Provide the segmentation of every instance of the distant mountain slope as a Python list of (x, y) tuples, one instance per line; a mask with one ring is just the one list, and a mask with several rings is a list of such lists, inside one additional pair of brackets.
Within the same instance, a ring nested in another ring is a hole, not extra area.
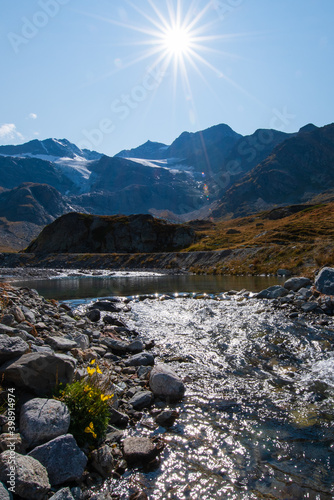
[(128, 150), (123, 150), (116, 155), (114, 155), (118, 157), (131, 158), (158, 159), (162, 159), (166, 157), (166, 151), (168, 148), (168, 146), (162, 143), (147, 141), (146, 143), (136, 148)]
[(77, 156), (90, 160), (94, 160), (99, 159), (102, 155), (94, 151), (84, 150), (79, 149), (76, 145), (70, 142), (66, 139), (59, 140), (50, 138), (42, 141), (36, 139), (20, 145), (10, 146), (0, 146), (0, 155), (13, 156), (24, 156), (28, 157), (49, 156), (63, 158), (74, 158)]
[(45, 184), (29, 183), (25, 183), (10, 190), (2, 190), (0, 193), (0, 248), (2, 252), (10, 249), (19, 250), (23, 249), (30, 241), (38, 235), (45, 225), (51, 223), (55, 218), (74, 209), (69, 205), (58, 191), (49, 185)]
[(288, 139), (276, 147), (269, 156), (246, 175), (242, 180), (231, 187), (225, 194), (220, 207), (213, 212), (213, 217), (221, 217), (229, 215), (240, 216), (256, 212), (277, 205), (302, 203), (312, 199), (318, 194), (334, 188), (334, 123), (321, 128), (305, 127), (295, 136)]
[(59, 192), (52, 187), (46, 184), (28, 183), (24, 183), (16, 188), (0, 193), (0, 210), (1, 216), (6, 218), (9, 221), (20, 221), (31, 222), (37, 225), (44, 225), (49, 223), (64, 213), (71, 211), (71, 207), (64, 200)]
[(0, 156), (0, 186), (7, 189), (12, 189), (25, 182), (41, 183), (48, 184), (63, 193), (70, 191), (76, 191), (75, 183), (60, 170), (54, 163), (36, 158), (22, 158), (7, 156)]

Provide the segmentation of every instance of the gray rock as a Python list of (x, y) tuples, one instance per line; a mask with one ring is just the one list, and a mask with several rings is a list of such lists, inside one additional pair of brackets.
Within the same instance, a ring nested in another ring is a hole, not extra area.
[(140, 410), (144, 408), (146, 408), (150, 406), (153, 400), (153, 395), (151, 391), (138, 391), (129, 401), (129, 402), (135, 410)]
[(45, 345), (46, 346), (40, 346), (32, 343), (30, 349), (32, 353), (47, 353), (54, 354), (54, 353), (53, 349), (49, 346)]
[(288, 289), (286, 290), (291, 290), (295, 292), (304, 287), (311, 285), (311, 280), (307, 278), (303, 277), (295, 277), (287, 280), (284, 284), (284, 288)]
[(127, 342), (117, 339), (112, 339), (108, 337), (101, 339), (101, 344), (105, 345), (107, 347), (113, 352), (119, 354), (125, 353), (127, 352), (128, 344)]
[(44, 465), (47, 471), (51, 485), (56, 485), (64, 483), (68, 481), (79, 481), (83, 473), (87, 463), (87, 457), (79, 448), (74, 438), (71, 434), (66, 434), (66, 435), (58, 437), (48, 442), (33, 449), (28, 455), (29, 456), (34, 458)]
[(68, 351), (78, 346), (76, 342), (63, 337), (57, 336), (53, 336), (55, 337), (46, 337), (44, 340), (53, 350), (58, 351)]
[(304, 304), (301, 307), (302, 311), (308, 313), (306, 312), (311, 312), (316, 310), (319, 306), (317, 302), (308, 302)]
[(16, 323), (15, 318), (13, 314), (4, 314), (1, 319), (1, 323), (4, 325), (11, 327)]
[(126, 427), (129, 421), (129, 417), (127, 415), (120, 412), (114, 408), (110, 408), (109, 411), (110, 414), (110, 418), (109, 423), (121, 427)]
[(13, 328), (4, 324), (0, 323), (0, 335), (5, 334), (9, 336), (15, 336), (15, 328)]
[(155, 419), (155, 420), (158, 424), (159, 425), (165, 427), (171, 427), (174, 423), (176, 419), (179, 415), (177, 411), (173, 410), (163, 410)]
[(144, 350), (144, 346), (143, 342), (139, 340), (135, 340), (129, 344), (127, 350), (131, 353), (139, 353), (143, 351)]
[(162, 364), (157, 364), (152, 370), (150, 374), (149, 384), (152, 391), (154, 395), (162, 399), (172, 400), (177, 400), (181, 399), (184, 395), (185, 391), (185, 387), (181, 379), (168, 367)]
[(76, 336), (75, 335), (74, 340), (76, 344), (76, 347), (81, 348), (79, 349), (85, 350), (89, 348), (90, 344), (89, 338), (88, 335), (84, 334), (80, 334)]
[(67, 406), (62, 402), (57, 400), (51, 399), (34, 398), (23, 405), (21, 409), (20, 418), (20, 431), (27, 443), (27, 447), (34, 447), (44, 443), (67, 433), (70, 425), (70, 415)]
[(25, 317), (26, 321), (27, 321), (33, 324), (36, 322), (36, 317), (35, 312), (27, 307), (23, 306), (21, 306), (21, 309)]
[(139, 378), (146, 379), (148, 379), (150, 373), (152, 369), (152, 366), (139, 366), (137, 369), (137, 373)]
[(11, 491), (10, 493), (2, 482), (0, 482), (0, 500), (12, 500), (13, 497)]
[(10, 313), (14, 315), (15, 319), (18, 323), (25, 321), (25, 317), (20, 307), (16, 305), (10, 309)]
[(334, 295), (334, 268), (326, 267), (320, 271), (316, 277), (315, 282), (315, 288), (321, 293), (328, 295)]
[(21, 356), (29, 351), (29, 345), (23, 340), (19, 337), (10, 337), (5, 334), (0, 335), (0, 363), (3, 363), (8, 360)]
[(143, 353), (136, 354), (125, 361), (125, 365), (128, 366), (143, 366), (154, 365), (154, 357), (152, 354), (145, 352), (141, 352)]
[(300, 297), (304, 299), (308, 299), (313, 295), (311, 290), (308, 288), (302, 287), (304, 288), (299, 289), (297, 293), (297, 297)]
[(101, 318), (101, 313), (99, 309), (92, 309), (88, 311), (87, 310), (86, 316), (93, 322), (98, 322)]
[(74, 500), (74, 498), (69, 487), (67, 487), (59, 490), (50, 498), (48, 499), (51, 500)]
[(259, 299), (264, 298), (273, 299), (283, 297), (287, 295), (289, 293), (287, 289), (279, 285), (274, 285), (258, 293), (256, 297)]
[(11, 471), (10, 467), (14, 467), (15, 469), (14, 475), (15, 479), (14, 483), (15, 493), (24, 499), (39, 500), (44, 500), (46, 495), (50, 489), (50, 485), (47, 471), (43, 465), (32, 457), (22, 455), (8, 450), (0, 454), (0, 479), (6, 483), (11, 487), (10, 477)]
[(110, 477), (116, 465), (116, 461), (113, 456), (111, 448), (107, 445), (104, 445), (99, 448), (92, 451), (91, 456), (92, 461), (92, 465), (97, 472), (103, 477), (106, 478)]
[(156, 458), (158, 452), (151, 439), (144, 437), (128, 437), (123, 442), (123, 454), (125, 459), (129, 465), (146, 465)]
[(72, 382), (76, 363), (74, 359), (60, 354), (40, 353), (32, 353), (26, 354), (13, 361), (9, 361), (0, 367), (0, 373), (4, 375), (4, 380), (13, 383), (17, 386), (34, 392), (39, 396), (50, 395), (58, 383), (66, 384)]

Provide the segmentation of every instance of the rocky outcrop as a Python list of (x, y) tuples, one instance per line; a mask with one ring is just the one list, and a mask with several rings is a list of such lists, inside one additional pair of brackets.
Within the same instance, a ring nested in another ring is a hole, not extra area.
[(195, 233), (193, 229), (185, 225), (169, 224), (161, 220), (155, 219), (149, 215), (115, 216), (96, 216), (77, 213), (70, 213), (61, 217), (45, 228), (34, 242), (27, 248), (26, 252), (47, 253), (110, 253), (114, 252), (127, 253), (167, 251), (173, 249), (186, 247), (195, 241)]

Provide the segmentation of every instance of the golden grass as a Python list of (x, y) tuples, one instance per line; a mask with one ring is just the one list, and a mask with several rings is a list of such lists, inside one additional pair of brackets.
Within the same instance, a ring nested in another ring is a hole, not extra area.
[[(334, 266), (334, 203), (327, 204), (311, 207), (288, 217), (277, 220), (268, 220), (268, 212), (233, 220), (217, 222), (215, 226), (203, 231), (198, 232), (199, 240), (186, 251), (191, 251), (250, 248), (259, 248), (257, 252), (243, 252), (243, 256), (237, 259), (227, 259), (212, 269), (192, 269), (198, 272), (203, 271), (221, 274), (258, 274), (275, 272), (281, 267), (289, 269), (293, 272), (308, 275), (312, 275), (316, 269), (325, 265)], [(229, 229), (238, 230), (237, 234), (228, 234)]]

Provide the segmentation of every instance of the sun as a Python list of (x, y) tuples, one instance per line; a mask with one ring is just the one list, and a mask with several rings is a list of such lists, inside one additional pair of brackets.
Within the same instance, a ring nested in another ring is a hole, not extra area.
[(162, 39), (162, 43), (165, 47), (166, 51), (172, 56), (180, 57), (189, 54), (192, 44), (192, 40), (191, 35), (186, 28), (179, 26), (175, 26), (173, 27), (169, 27), (163, 35)]

